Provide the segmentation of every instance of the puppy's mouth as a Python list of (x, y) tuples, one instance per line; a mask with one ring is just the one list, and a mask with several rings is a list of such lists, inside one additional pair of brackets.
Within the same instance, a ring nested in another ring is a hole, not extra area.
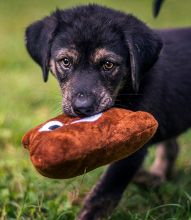
[(63, 102), (62, 106), (62, 110), (64, 114), (74, 117), (85, 117), (92, 116), (105, 111), (113, 107), (114, 105), (114, 101), (110, 98), (105, 98), (107, 99), (102, 99), (89, 109), (84, 109), (83, 111), (79, 111), (75, 109), (72, 105), (72, 102), (71, 102), (68, 104)]

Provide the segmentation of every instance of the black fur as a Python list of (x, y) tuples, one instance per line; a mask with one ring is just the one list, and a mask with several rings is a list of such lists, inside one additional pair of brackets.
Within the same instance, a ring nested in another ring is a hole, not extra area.
[(49, 69), (48, 68), (50, 56), (50, 50), (53, 38), (54, 38), (54, 34), (56, 31), (57, 24), (57, 20), (52, 17), (48, 17), (44, 19), (44, 20), (33, 23), (26, 31), (26, 46), (29, 53), (36, 62), (40, 65), (42, 69), (44, 82), (48, 81), (48, 73)]
[[(42, 66), (45, 82), (47, 78), (50, 58), (55, 60), (56, 53), (60, 48), (75, 47), (81, 56), (77, 63), (69, 69), (62, 71), (56, 71), (56, 76), (62, 89), (70, 81), (70, 85), (66, 90), (72, 90), (71, 100), (67, 101), (71, 103), (74, 96), (82, 92), (95, 98), (95, 106), (99, 105), (100, 88), (105, 89), (110, 96), (111, 102), (103, 105), (98, 111), (105, 110), (113, 105), (123, 107), (134, 110), (142, 110), (152, 113), (159, 122), (159, 127), (156, 134), (147, 146), (131, 156), (121, 161), (112, 164), (96, 188), (87, 200), (80, 214), (79, 219), (87, 220), (98, 219), (108, 213), (108, 209), (111, 209), (115, 207), (125, 188), (139, 168), (146, 154), (148, 145), (166, 140), (175, 137), (188, 129), (191, 125), (191, 64), (190, 60), (191, 54), (191, 28), (174, 29), (164, 30), (152, 30), (136, 18), (132, 16), (116, 11), (107, 8), (94, 5), (89, 5), (63, 11), (57, 11), (50, 16), (29, 26), (26, 31), (27, 47), (29, 52), (35, 61)], [(116, 67), (116, 73), (113, 77), (111, 72), (107, 73), (102, 70), (100, 66), (96, 66), (90, 62), (90, 58), (93, 52), (98, 48), (106, 48), (122, 58)], [(97, 113), (96, 106), (91, 114)], [(66, 113), (71, 114), (71, 111), (66, 109)], [(120, 84), (121, 90), (116, 89)], [(112, 204), (105, 204), (106, 200)], [(66, 108), (72, 108), (70, 104)]]

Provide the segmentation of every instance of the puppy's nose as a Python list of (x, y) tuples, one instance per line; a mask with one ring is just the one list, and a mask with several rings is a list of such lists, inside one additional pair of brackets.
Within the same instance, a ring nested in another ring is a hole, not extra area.
[(95, 98), (94, 95), (91, 95), (83, 93), (78, 93), (75, 97), (73, 103), (73, 108), (74, 112), (78, 115), (82, 115), (86, 116), (91, 115), (94, 111)]

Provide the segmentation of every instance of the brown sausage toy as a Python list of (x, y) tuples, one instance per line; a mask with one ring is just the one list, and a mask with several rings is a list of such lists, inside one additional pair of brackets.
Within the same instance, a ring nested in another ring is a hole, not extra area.
[(157, 122), (151, 114), (144, 112), (134, 112), (123, 109), (113, 108), (105, 112), (86, 118), (74, 118), (63, 115), (54, 118), (30, 130), (22, 139), (22, 144), (29, 150), (31, 160), (36, 169), (43, 175), (52, 178), (69, 178), (77, 176), (103, 165), (125, 158), (139, 149), (153, 136), (158, 126)]

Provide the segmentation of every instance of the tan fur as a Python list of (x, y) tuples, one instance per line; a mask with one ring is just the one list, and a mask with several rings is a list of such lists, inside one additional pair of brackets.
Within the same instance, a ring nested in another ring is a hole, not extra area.
[(51, 72), (53, 75), (54, 76), (56, 77), (56, 69), (55, 62), (52, 58), (50, 61), (49, 68)]
[(67, 110), (70, 111), (71, 107), (70, 102), (71, 104), (71, 91), (70, 93), (71, 89), (70, 82), (67, 82), (61, 85), (62, 101), (63, 110), (64, 108), (66, 112)]
[(97, 49), (96, 49), (95, 53), (92, 55), (91, 60), (94, 63), (99, 63), (100, 60), (106, 58), (104, 59), (110, 58), (112, 60), (113, 58), (113, 61), (119, 61), (123, 58), (122, 57), (116, 54), (115, 53), (108, 50), (104, 48), (99, 48)]
[(61, 59), (65, 57), (73, 58), (72, 59), (75, 64), (77, 62), (79, 58), (79, 54), (77, 50), (73, 48), (65, 48), (60, 50), (59, 50), (56, 55), (56, 59)]

